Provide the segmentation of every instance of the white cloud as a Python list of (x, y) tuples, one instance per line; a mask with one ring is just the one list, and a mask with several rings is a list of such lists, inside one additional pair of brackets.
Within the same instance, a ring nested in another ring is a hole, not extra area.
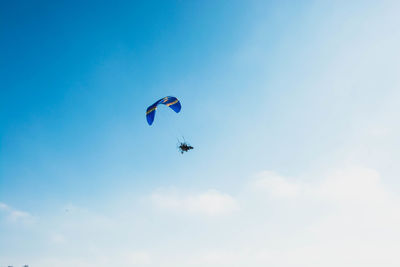
[(146, 266), (151, 264), (151, 258), (150, 254), (146, 251), (117, 252), (117, 253), (108, 251), (102, 253), (91, 255), (91, 257), (82, 257), (84, 256), (76, 257), (50, 257), (42, 259), (33, 262), (30, 264), (35, 266), (50, 267), (57, 266), (64, 267), (68, 267), (72, 266), (77, 267), (101, 267), (116, 266), (127, 267)]
[(147, 265), (151, 263), (151, 258), (150, 254), (146, 251), (135, 251), (133, 252), (128, 253), (125, 255), (126, 261), (129, 265), (137, 266), (140, 266)]
[(264, 193), (271, 197), (280, 198), (303, 198), (335, 202), (336, 204), (341, 203), (345, 205), (364, 203), (373, 204), (384, 203), (392, 195), (382, 186), (380, 174), (375, 170), (369, 168), (357, 167), (349, 167), (333, 171), (326, 175), (321, 179), (314, 179), (314, 182), (298, 182), (299, 179), (285, 177), (270, 171), (264, 171), (257, 175), (257, 179), (250, 183), (250, 189)]
[(13, 208), (8, 205), (4, 203), (0, 202), (0, 210), (4, 215), (7, 221), (12, 223), (19, 222), (30, 223), (34, 221), (34, 218), (30, 213)]
[(5, 211), (3, 210), (8, 210), (9, 209), (8, 205), (7, 205), (4, 203), (0, 202), (0, 210)]
[(277, 197), (293, 197), (297, 196), (300, 192), (301, 187), (297, 184), (289, 182), (283, 177), (274, 172), (270, 171), (264, 171), (259, 174), (257, 179), (250, 185), (252, 189), (259, 191), (264, 191), (272, 196)]
[[(164, 221), (158, 213), (146, 213), (129, 204), (119, 208), (127, 210), (131, 207), (130, 214), (119, 217), (99, 215), (74, 206), (69, 206), (69, 212), (63, 213), (61, 220), (50, 224), (53, 232), (51, 244), (53, 248), (67, 249), (69, 256), (65, 258), (64, 253), (36, 259), (30, 263), (42, 267), (59, 266), (71, 266), (84, 267), (117, 265), (122, 267), (143, 266), (207, 266), (212, 267), (226, 266), (233, 267), (238, 266), (315, 267), (319, 266), (334, 267), (338, 266), (351, 267), (400, 266), (400, 261), (397, 255), (400, 250), (400, 224), (399, 197), (384, 186), (381, 175), (374, 169), (360, 167), (352, 167), (334, 170), (314, 178), (286, 177), (270, 171), (261, 172), (249, 185), (244, 184), (242, 193), (234, 196), (214, 190), (188, 194), (174, 189), (159, 190), (153, 193), (150, 198), (152, 204), (159, 209), (169, 213), (207, 215), (232, 214), (224, 220), (210, 220), (205, 223), (190, 219), (183, 222), (173, 216)], [(88, 255), (83, 257), (80, 251), (83, 246)], [(151, 223), (163, 220), (163, 227)], [(2, 203), (0, 209), (4, 211), (10, 208)], [(253, 198), (254, 194), (262, 197)]]
[[(397, 255), (400, 250), (400, 209), (400, 197), (383, 186), (381, 175), (374, 169), (359, 167), (352, 167), (335, 170), (321, 177), (312, 179), (308, 182), (299, 183), (295, 177), (287, 178), (272, 172), (262, 172), (255, 181), (251, 182), (251, 188), (264, 193), (265, 198), (256, 200), (270, 205), (269, 208), (281, 210), (272, 217), (262, 217), (254, 227), (260, 234), (260, 238), (253, 240), (254, 246), (244, 247), (235, 252), (219, 251), (205, 252), (203, 259), (215, 259), (214, 263), (208, 266), (229, 265), (233, 261), (239, 266), (263, 266), (267, 264), (280, 267), (301, 266), (307, 267), (322, 266), (399, 266), (400, 260)], [(263, 223), (283, 234), (273, 236), (272, 232), (263, 228)], [(258, 202), (255, 210), (251, 213), (253, 217), (261, 210)], [(242, 209), (251, 209), (252, 202), (248, 200), (248, 205)], [(268, 234), (270, 240), (263, 240), (264, 233)], [(248, 192), (242, 199), (249, 199)], [(287, 237), (285, 231), (291, 233)], [(298, 230), (293, 232), (293, 226)]]
[(50, 235), (50, 241), (55, 244), (65, 244), (67, 241), (67, 237), (66, 239), (65, 235), (59, 233), (55, 233)]
[(209, 190), (204, 192), (193, 194), (181, 194), (173, 190), (171, 191), (160, 190), (151, 195), (152, 203), (157, 207), (166, 210), (189, 213), (208, 215), (211, 216), (216, 215), (227, 214), (239, 210), (239, 206), (236, 200), (228, 194), (220, 192), (216, 190)]
[(381, 178), (379, 174), (376, 170), (366, 168), (354, 167), (336, 171), (325, 178), (323, 182), (313, 187), (313, 193), (321, 198), (332, 200), (347, 205), (355, 203), (363, 205), (378, 204), (387, 201), (390, 195), (388, 191), (384, 189), (381, 183)]

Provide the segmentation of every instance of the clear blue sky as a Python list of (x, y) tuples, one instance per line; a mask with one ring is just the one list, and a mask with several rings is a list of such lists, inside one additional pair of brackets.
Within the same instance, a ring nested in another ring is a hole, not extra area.
[[(100, 195), (111, 193), (127, 186), (135, 188), (155, 183), (169, 183), (171, 179), (185, 180), (189, 171), (200, 175), (205, 167), (233, 174), (241, 170), (241, 166), (231, 167), (238, 158), (247, 158), (246, 163), (252, 164), (255, 140), (247, 135), (257, 136), (258, 124), (278, 121), (276, 116), (267, 116), (265, 111), (277, 106), (275, 98), (282, 88), (256, 88), (254, 79), (265, 78), (252, 76), (251, 66), (240, 67), (233, 55), (247, 42), (252, 27), (261, 20), (267, 19), (267, 47), (274, 62), (284, 60), (276, 58), (277, 43), (272, 41), (287, 31), (299, 30), (284, 27), (290, 22), (302, 19), (301, 8), (289, 4), (281, 6), (229, 1), (216, 4), (212, 2), (185, 3), (181, 2), (117, 2), (112, 5), (97, 3), (38, 3), (26, 2), (2, 7), (2, 63), (1, 150), (2, 178), (1, 195), (7, 200), (27, 205), (20, 195), (35, 206), (52, 199), (56, 202), (68, 199), (91, 199), (85, 194), (89, 188)], [(175, 95), (181, 99), (183, 108), (179, 118), (166, 118), (177, 130), (171, 133), (162, 120), (157, 120), (153, 128), (147, 125), (143, 116), (145, 108), (159, 98), (166, 95)], [(183, 134), (196, 148), (196, 152), (181, 157), (175, 149), (176, 137)], [(190, 179), (189, 184), (204, 182)], [(273, 70), (274, 63), (266, 65)], [(241, 150), (234, 153), (239, 145)]]
[[(332, 177), (353, 177), (349, 186), (359, 187), (359, 177), (371, 177), (364, 195), (381, 196), (380, 186), (391, 188), (396, 199), (385, 207), (395, 206), (400, 188), (397, 179), (400, 169), (395, 159), (400, 157), (398, 106), (399, 94), (399, 4), (395, 1), (338, 1), (327, 3), (312, 1), (10, 1), (0, 3), (0, 236), (0, 266), (24, 263), (45, 266), (102, 266), (120, 259), (120, 266), (157, 266), (165, 260), (175, 266), (210, 266), (246, 262), (248, 257), (254, 261), (252, 266), (265, 266), (265, 257), (282, 266), (304, 266), (267, 257), (269, 249), (278, 250), (282, 258), (293, 257), (293, 247), (314, 246), (301, 236), (318, 223), (324, 234), (331, 229), (322, 222), (326, 214), (320, 210), (320, 195), (309, 192), (324, 190)], [(148, 126), (145, 119), (145, 108), (167, 94), (181, 99), (182, 111), (178, 115), (165, 108), (159, 108), (153, 127)], [(196, 148), (182, 156), (176, 149), (176, 137), (183, 136)], [(341, 208), (345, 192), (327, 190)], [(263, 227), (270, 222), (280, 230), (268, 234)], [(265, 191), (266, 199), (255, 197), (254, 186)], [(328, 247), (320, 254), (329, 256), (335, 248)], [(349, 257), (339, 252), (339, 265)], [(202, 239), (202, 235), (216, 237), (209, 243)], [(353, 266), (364, 264), (363, 259), (355, 259)], [(273, 240), (278, 247), (261, 241), (265, 239)], [(302, 201), (306, 204), (298, 209), (292, 206)], [(288, 240), (285, 232), (293, 233), (294, 240)], [(244, 240), (245, 247), (231, 245)], [(173, 243), (168, 253), (161, 248)], [(243, 234), (231, 239), (239, 228)], [(340, 222), (347, 209), (337, 215)], [(299, 226), (288, 221), (302, 221)], [(314, 199), (310, 207), (307, 199)], [(395, 225), (392, 232), (399, 233)], [(256, 249), (248, 244), (258, 244)]]

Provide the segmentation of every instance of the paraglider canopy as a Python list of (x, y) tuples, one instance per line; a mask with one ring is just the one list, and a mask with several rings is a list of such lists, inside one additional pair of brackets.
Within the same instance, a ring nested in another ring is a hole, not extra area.
[(181, 105), (179, 101), (176, 97), (171, 96), (167, 96), (157, 101), (153, 104), (147, 108), (146, 113), (146, 118), (149, 125), (152, 125), (153, 122), (155, 117), (156, 110), (159, 104), (163, 104), (169, 107), (177, 113), (179, 113), (181, 109)]

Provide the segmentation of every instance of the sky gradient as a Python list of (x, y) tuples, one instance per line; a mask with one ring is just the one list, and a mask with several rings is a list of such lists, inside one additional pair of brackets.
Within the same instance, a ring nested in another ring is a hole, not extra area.
[[(400, 105), (400, 4), (396, 1), (338, 1), (324, 3), (317, 1), (87, 1), (30, 1), (4, 2), (0, 4), (0, 182), (0, 266), (28, 264), (32, 267), (153, 266), (305, 266), (399, 266), (400, 212), (400, 164)], [(147, 126), (145, 108), (167, 94), (179, 97), (183, 109), (178, 115), (164, 107), (158, 110), (153, 126)], [(182, 155), (176, 149), (177, 138), (183, 137), (194, 146), (194, 150)]]

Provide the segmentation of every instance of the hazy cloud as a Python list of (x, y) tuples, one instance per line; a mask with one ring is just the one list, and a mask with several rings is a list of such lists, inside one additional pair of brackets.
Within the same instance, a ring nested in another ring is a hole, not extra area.
[(25, 222), (23, 223), (33, 222), (34, 220), (34, 218), (30, 213), (16, 209), (4, 203), (0, 202), (0, 214), (4, 214), (2, 215), (5, 216), (6, 220), (10, 222)]
[(159, 190), (151, 195), (151, 200), (154, 206), (161, 209), (188, 213), (200, 214), (212, 216), (215, 215), (227, 214), (239, 210), (239, 206), (236, 200), (231, 195), (217, 191), (217, 190), (212, 189), (204, 192), (188, 194), (180, 193), (175, 190)]

